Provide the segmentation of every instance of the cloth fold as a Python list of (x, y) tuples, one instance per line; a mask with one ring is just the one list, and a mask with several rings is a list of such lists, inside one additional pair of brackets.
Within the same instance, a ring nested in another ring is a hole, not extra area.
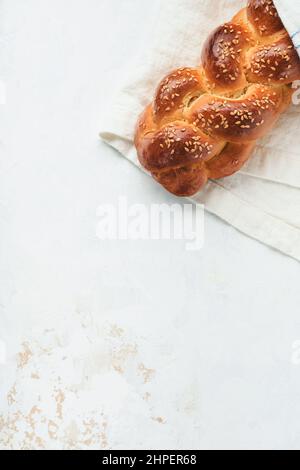
[[(190, 200), (204, 204), (205, 208), (246, 234), (300, 261), (300, 134), (297, 130), (300, 122), (300, 106), (293, 105), (267, 137), (259, 142), (251, 159), (239, 174), (222, 180), (209, 182), (205, 190)], [(157, 84), (166, 73), (173, 69), (183, 66), (195, 66), (199, 64), (199, 56), (203, 42), (212, 29), (230, 19), (237, 11), (245, 6), (246, 0), (168, 0), (168, 2), (161, 0), (161, 8), (158, 18), (149, 18), (153, 23), (152, 32), (145, 41), (142, 56), (136, 58), (136, 62), (130, 69), (135, 71), (120, 85), (118, 94), (110, 107), (110, 112), (102, 123), (100, 135), (104, 141), (116, 149), (133, 163), (140, 167), (133, 143), (133, 136), (137, 118), (153, 96)], [(300, 4), (296, 5), (292, 0), (274, 0), (279, 12), (296, 46), (300, 53)]]
[(297, 1), (289, 0), (274, 0), (274, 4), (275, 4), (279, 14), (297, 49), (300, 54), (300, 5)]

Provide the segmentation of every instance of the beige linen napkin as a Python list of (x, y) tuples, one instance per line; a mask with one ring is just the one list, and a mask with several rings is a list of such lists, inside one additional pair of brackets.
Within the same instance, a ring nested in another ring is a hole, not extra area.
[[(211, 181), (203, 191), (191, 199), (196, 203), (203, 203), (207, 209), (246, 234), (300, 261), (300, 130), (300, 106), (293, 105), (281, 119), (277, 126), (266, 138), (259, 142), (252, 158), (239, 174), (217, 181)], [(133, 71), (121, 85), (119, 91), (110, 109), (110, 114), (103, 119), (100, 136), (132, 162), (139, 166), (133, 142), (133, 135), (137, 117), (152, 98), (158, 82), (166, 73), (177, 67), (198, 65), (203, 42), (212, 29), (230, 19), (241, 8), (245, 6), (247, 0), (161, 0), (161, 7), (158, 17), (148, 19), (152, 22), (151, 33), (141, 48), (142, 54), (129, 69)], [(292, 0), (277, 0), (280, 11), (284, 11), (284, 17), (288, 17), (289, 6), (293, 5)], [(289, 27), (296, 28), (295, 10), (293, 20)]]

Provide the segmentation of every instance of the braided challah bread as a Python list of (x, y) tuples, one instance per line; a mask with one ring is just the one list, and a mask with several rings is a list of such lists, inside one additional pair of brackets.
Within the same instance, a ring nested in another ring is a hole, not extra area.
[(170, 192), (178, 196), (191, 196), (198, 192), (207, 182), (209, 178), (216, 179), (231, 175), (239, 170), (249, 158), (257, 140), (261, 138), (273, 127), (280, 115), (290, 105), (292, 93), (291, 82), (300, 79), (300, 60), (291, 40), (280, 19), (272, 0), (249, 0), (247, 7), (240, 11), (231, 21), (216, 29), (207, 40), (202, 51), (201, 66), (197, 68), (181, 68), (170, 73), (159, 85), (153, 103), (148, 106), (140, 118), (136, 129), (135, 142), (140, 163), (162, 185)]

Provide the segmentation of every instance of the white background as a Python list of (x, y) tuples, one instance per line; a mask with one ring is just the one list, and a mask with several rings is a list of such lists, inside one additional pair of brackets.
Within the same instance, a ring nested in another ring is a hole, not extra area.
[(99, 122), (119, 80), (129, 67), (143, 34), (148, 34), (147, 20), (152, 11), (157, 13), (158, 1), (124, 0), (0, 0), (0, 78), (6, 83), (7, 103), (0, 108), (0, 257), (0, 338), (7, 355), (0, 362), (0, 448), (68, 448), (91, 449), (170, 448), (177, 449), (210, 448), (300, 448), (300, 366), (296, 340), (300, 340), (299, 289), (300, 264), (244, 236), (211, 215), (206, 214), (205, 245), (201, 252), (186, 252), (184, 242), (103, 242), (96, 238), (97, 208), (102, 203), (117, 203), (120, 196), (127, 195), (131, 203), (174, 202), (173, 198), (111, 149), (98, 141)]

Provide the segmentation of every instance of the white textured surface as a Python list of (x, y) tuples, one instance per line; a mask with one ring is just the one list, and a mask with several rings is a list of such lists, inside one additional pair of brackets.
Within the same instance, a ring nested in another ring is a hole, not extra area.
[(0, 281), (0, 336), (7, 346), (7, 363), (0, 366), (0, 448), (298, 448), (300, 439), (300, 367), (292, 357), (294, 342), (300, 338), (299, 301), (299, 264), (245, 237), (211, 216), (206, 215), (206, 243), (201, 253), (187, 253), (182, 242), (100, 242), (96, 237), (96, 209), (99, 204), (118, 200), (119, 195), (127, 194), (131, 202), (171, 202), (171, 198), (147, 177), (98, 141), (99, 113), (110, 96), (119, 70), (126, 66), (135, 49), (136, 38), (146, 32), (147, 9), (156, 8), (156, 3), (138, 0), (2, 0), (0, 4), (1, 77), (7, 84), (7, 105), (1, 108), (0, 139), (0, 246), (1, 252)]

